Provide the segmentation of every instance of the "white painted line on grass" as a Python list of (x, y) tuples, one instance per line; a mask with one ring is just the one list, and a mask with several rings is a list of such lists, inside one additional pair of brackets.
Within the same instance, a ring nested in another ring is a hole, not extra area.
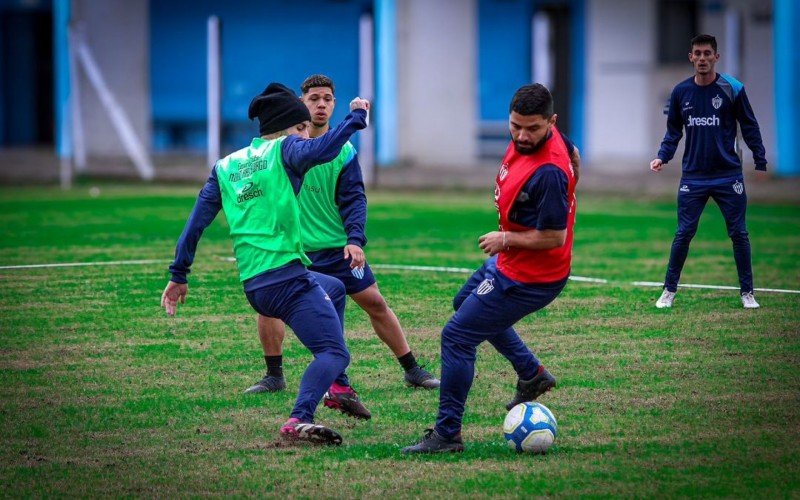
[[(679, 284), (678, 287), (685, 288), (710, 289), (729, 290), (740, 290), (740, 287), (734, 286), (713, 285), (693, 284)], [(794, 294), (800, 294), (800, 290), (779, 289), (765, 288), (754, 288), (754, 291), (763, 292), (787, 293)], [(637, 286), (656, 287), (663, 288), (664, 284), (663, 282), (650, 282), (636, 281), (631, 283), (632, 285)]]
[(136, 260), (116, 261), (84, 262), (62, 263), (36, 264), (0, 266), (0, 270), (26, 269), (41, 268), (77, 267), (86, 266), (103, 266), (126, 265), (137, 265), (161, 263), (169, 263), (169, 260), (158, 259), (154, 260)]
[[(414, 265), (399, 265), (371, 264), (371, 267), (376, 268), (407, 270), (433, 271), (466, 273), (472, 273), (475, 269), (424, 266)], [(604, 284), (627, 285), (653, 287), (664, 287), (663, 282), (634, 281), (635, 282), (622, 282), (612, 281), (600, 278), (593, 278), (573, 275), (569, 277), (570, 281)], [(718, 285), (684, 284), (679, 284), (679, 287), (727, 290), (739, 290), (739, 287)], [(775, 289), (767, 288), (755, 288), (754, 291), (765, 292), (800, 294), (800, 290)]]
[[(56, 263), (0, 266), (0, 270), (71, 267), (92, 266), (141, 265), (170, 263), (172, 260), (159, 259), (151, 259), (147, 260), (135, 260), (95, 262)], [(391, 264), (371, 264), (372, 268), (416, 271), (439, 272), (465, 274), (471, 274), (476, 269), (453, 267)], [(663, 282), (640, 281), (628, 282), (611, 281), (606, 279), (578, 276), (569, 276), (570, 281), (604, 284), (627, 285), (650, 287), (663, 287)], [(739, 287), (718, 285), (686, 284), (679, 284), (679, 287), (689, 288), (725, 290), (739, 290)], [(754, 291), (763, 292), (800, 294), (800, 290), (764, 288), (755, 288)], [(230, 262), (235, 262), (235, 257), (222, 257), (219, 259)]]

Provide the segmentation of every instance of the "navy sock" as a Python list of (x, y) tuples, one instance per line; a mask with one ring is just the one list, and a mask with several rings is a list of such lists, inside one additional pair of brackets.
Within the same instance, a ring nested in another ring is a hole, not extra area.
[(418, 364), (411, 350), (408, 353), (404, 355), (397, 358), (399, 362), (405, 371), (408, 371), (418, 366)]
[(264, 356), (265, 361), (267, 365), (267, 375), (278, 377), (283, 377), (282, 364), (282, 355), (278, 355), (276, 356)]

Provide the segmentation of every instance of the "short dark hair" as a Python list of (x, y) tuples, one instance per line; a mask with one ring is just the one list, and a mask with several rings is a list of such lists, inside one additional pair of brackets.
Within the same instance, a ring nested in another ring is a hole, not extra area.
[(520, 87), (515, 93), (511, 101), (509, 109), (509, 113), (513, 111), (525, 116), (534, 115), (539, 115), (548, 120), (553, 114), (553, 99), (549, 90), (543, 84), (535, 83)]
[(705, 34), (700, 34), (691, 39), (691, 48), (697, 45), (710, 45), (715, 53), (717, 52), (717, 42), (715, 37), (711, 35)]
[(310, 88), (317, 87), (326, 87), (330, 88), (332, 93), (335, 93), (335, 89), (333, 81), (327, 76), (322, 74), (314, 74), (305, 79), (301, 85), (301, 93), (306, 94)]

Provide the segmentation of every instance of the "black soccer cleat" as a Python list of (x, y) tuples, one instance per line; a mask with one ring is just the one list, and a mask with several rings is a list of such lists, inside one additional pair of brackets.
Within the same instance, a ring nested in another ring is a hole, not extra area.
[(345, 414), (359, 419), (368, 420), (371, 418), (371, 414), (360, 400), (357, 394), (351, 387), (347, 387), (347, 390), (343, 392), (333, 392), (329, 389), (325, 394), (323, 398), (324, 406), (329, 408), (338, 410)]
[(556, 379), (541, 365), (536, 376), (529, 380), (518, 379), (516, 393), (513, 399), (506, 405), (506, 409), (510, 410), (515, 406), (520, 403), (532, 401), (536, 399), (544, 393), (549, 391), (556, 386)]
[(441, 382), (423, 368), (419, 366), (415, 366), (414, 368), (405, 372), (404, 379), (407, 386), (416, 388), (433, 389), (439, 388)]
[(284, 390), (286, 387), (286, 383), (284, 377), (279, 377), (266, 374), (259, 382), (244, 391), (245, 394), (250, 394), (268, 392), (278, 392)]
[(401, 451), (404, 454), (424, 454), (447, 453), (455, 453), (464, 451), (464, 447), (460, 433), (454, 437), (449, 439), (442, 436), (433, 429), (426, 429), (424, 436), (417, 444), (403, 448)]
[(335, 431), (322, 425), (301, 422), (296, 418), (291, 418), (280, 428), (280, 435), (285, 439), (291, 441), (305, 441), (313, 444), (334, 445), (341, 445), (342, 441), (342, 437)]

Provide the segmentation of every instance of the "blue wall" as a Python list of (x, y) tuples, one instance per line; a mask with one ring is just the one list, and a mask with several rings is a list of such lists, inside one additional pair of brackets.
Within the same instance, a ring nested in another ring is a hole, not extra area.
[(533, 2), (526, 0), (478, 0), (478, 40), (479, 116), (481, 121), (506, 121), (508, 117), (508, 105), (515, 91), (521, 86), (531, 82), (531, 21), (533, 14)]
[[(152, 111), (155, 128), (154, 149), (167, 149), (175, 146), (201, 150), (205, 147), (207, 18), (212, 15), (219, 16), (222, 27), (222, 117), (228, 131), (223, 138), (223, 146), (228, 149), (239, 147), (257, 132), (257, 126), (246, 119), (249, 101), (271, 81), (284, 83), (298, 92), (303, 79), (313, 73), (325, 73), (336, 83), (337, 106), (333, 118), (335, 124), (347, 114), (349, 102), (358, 92), (358, 52), (359, 20), (362, 13), (371, 11), (372, 0), (308, 0), (301, 2), (250, 0), (223, 2), (208, 0), (168, 0), (150, 2), (151, 72)], [(169, 123), (184, 124), (179, 137), (169, 133)]]

